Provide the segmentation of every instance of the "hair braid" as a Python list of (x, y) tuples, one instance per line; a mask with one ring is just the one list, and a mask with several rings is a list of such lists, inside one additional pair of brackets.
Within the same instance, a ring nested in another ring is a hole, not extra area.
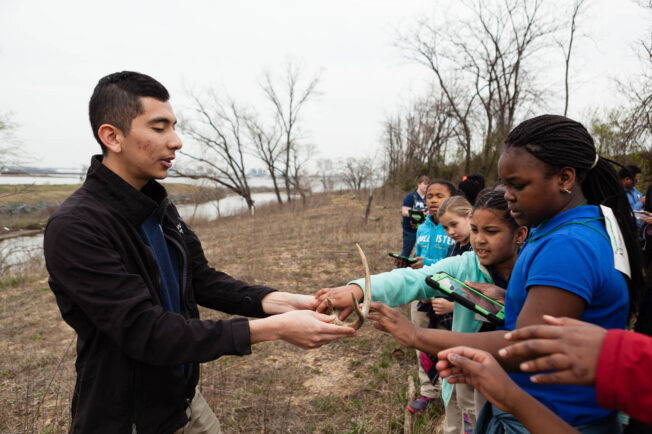
[(481, 195), (480, 195), (473, 206), (473, 210), (474, 212), (479, 209), (486, 209), (498, 212), (504, 220), (506, 222), (515, 230), (520, 227), (511, 215), (508, 204), (504, 196), (504, 191), (489, 191)]
[(636, 226), (631, 209), (617, 172), (607, 159), (598, 157), (592, 137), (582, 124), (565, 117), (556, 115), (542, 115), (523, 122), (510, 132), (505, 143), (507, 147), (521, 147), (548, 165), (553, 173), (563, 167), (575, 168), (577, 180), (588, 203), (592, 205), (605, 205), (612, 209), (622, 232), (628, 253), (632, 277), (628, 282), (630, 305), (630, 316), (637, 312), (643, 286), (643, 264)]

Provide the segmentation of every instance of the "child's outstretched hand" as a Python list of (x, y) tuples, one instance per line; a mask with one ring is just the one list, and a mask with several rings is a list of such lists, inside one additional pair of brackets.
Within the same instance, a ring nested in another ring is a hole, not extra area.
[(357, 285), (352, 284), (333, 288), (326, 288), (320, 289), (315, 295), (316, 300), (317, 298), (319, 304), (316, 308), (316, 312), (323, 313), (326, 309), (327, 305), (326, 300), (330, 299), (333, 308), (341, 309), (339, 317), (341, 321), (345, 320), (354, 310), (351, 295), (352, 292), (359, 302), (363, 297), (363, 290)]
[(370, 306), (370, 312), (367, 319), (374, 321), (374, 327), (382, 331), (390, 333), (399, 343), (407, 347), (413, 347), (416, 339), (416, 332), (417, 328), (399, 311), (380, 302), (372, 302)]
[(438, 353), (439, 361), (436, 366), (442, 377), (447, 378), (449, 383), (465, 383), (470, 384), (480, 391), (482, 395), (496, 407), (513, 415), (522, 423), (527, 430), (533, 434), (548, 433), (553, 432), (561, 434), (579, 432), (565, 422), (550, 410), (515, 384), (494, 358), (488, 352), (463, 346), (448, 349)]
[(555, 371), (531, 376), (531, 381), (541, 384), (561, 384), (594, 385), (598, 359), (607, 330), (598, 326), (571, 318), (560, 318), (544, 315), (543, 320), (550, 325), (537, 325), (520, 328), (506, 334), (504, 338), (514, 341), (522, 341), (499, 350), (499, 356), (504, 357), (521, 357), (528, 360), (520, 364), (520, 369), (525, 372)]
[(524, 393), (510, 378), (494, 358), (488, 352), (468, 347), (460, 346), (441, 351), (437, 356), (439, 360), (436, 367), (443, 379), (447, 378), (449, 383), (464, 383), (469, 384), (480, 391), (484, 397), (499, 409), (509, 412), (517, 405), (520, 394)]

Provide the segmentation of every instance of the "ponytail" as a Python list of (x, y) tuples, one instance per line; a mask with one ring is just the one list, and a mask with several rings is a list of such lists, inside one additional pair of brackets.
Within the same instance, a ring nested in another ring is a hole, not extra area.
[(621, 230), (627, 249), (632, 275), (628, 282), (630, 305), (630, 317), (637, 313), (644, 281), (642, 256), (635, 223), (630, 206), (619, 177), (610, 160), (598, 156), (593, 139), (583, 125), (566, 117), (554, 115), (543, 115), (522, 122), (509, 134), (505, 142), (506, 147), (521, 147), (550, 167), (550, 175), (562, 167), (571, 167), (575, 169), (577, 179), (587, 203), (593, 205), (605, 205), (612, 209)]

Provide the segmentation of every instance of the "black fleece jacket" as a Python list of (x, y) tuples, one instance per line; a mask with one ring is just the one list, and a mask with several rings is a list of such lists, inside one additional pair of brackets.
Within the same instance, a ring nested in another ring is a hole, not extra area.
[[(44, 250), (50, 287), (54, 293), (63, 318), (77, 333), (76, 383), (72, 403), (71, 433), (131, 433), (134, 425), (139, 433), (166, 433), (175, 431), (187, 422), (185, 410), (198, 382), (198, 364), (226, 355), (242, 355), (251, 353), (249, 324), (245, 317), (221, 321), (200, 320), (197, 304), (227, 313), (256, 317), (265, 316), (261, 303), (263, 297), (274, 290), (266, 287), (250, 285), (209, 267), (198, 238), (183, 221), (161, 185), (151, 180), (140, 192), (101, 163), (101, 156), (94, 156), (84, 185), (70, 196), (50, 218), (45, 231)], [(159, 294), (160, 281), (154, 256), (139, 234), (140, 224), (154, 212), (158, 214), (166, 239), (177, 248), (180, 264), (181, 314), (164, 311)]]

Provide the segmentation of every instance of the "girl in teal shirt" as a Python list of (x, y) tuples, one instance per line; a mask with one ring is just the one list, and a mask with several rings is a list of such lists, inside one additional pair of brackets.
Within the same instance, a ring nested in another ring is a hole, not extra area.
[[(510, 215), (502, 192), (491, 192), (482, 196), (476, 203), (473, 210), (471, 225), (471, 242), (474, 251), (441, 260), (435, 264), (418, 269), (400, 268), (392, 271), (371, 276), (372, 295), (373, 301), (380, 301), (390, 306), (400, 306), (415, 300), (422, 300), (445, 295), (426, 284), (424, 278), (438, 272), (445, 272), (463, 281), (476, 282), (494, 284), (505, 288), (517, 258), (519, 247), (526, 238), (527, 228), (518, 225)], [(361, 279), (342, 287), (320, 290), (316, 296), (324, 302), (319, 306), (318, 311), (324, 311), (326, 297), (330, 299), (334, 307), (342, 308), (341, 318), (346, 317), (351, 311), (351, 292), (361, 301), (365, 281)], [(452, 332), (479, 332), (485, 323), (477, 319), (475, 313), (455, 303), (453, 314)], [(445, 380), (442, 385), (442, 398), (448, 407), (455, 388)], [(468, 403), (461, 403), (461, 407), (468, 407)], [(472, 423), (476, 415), (472, 415)]]

